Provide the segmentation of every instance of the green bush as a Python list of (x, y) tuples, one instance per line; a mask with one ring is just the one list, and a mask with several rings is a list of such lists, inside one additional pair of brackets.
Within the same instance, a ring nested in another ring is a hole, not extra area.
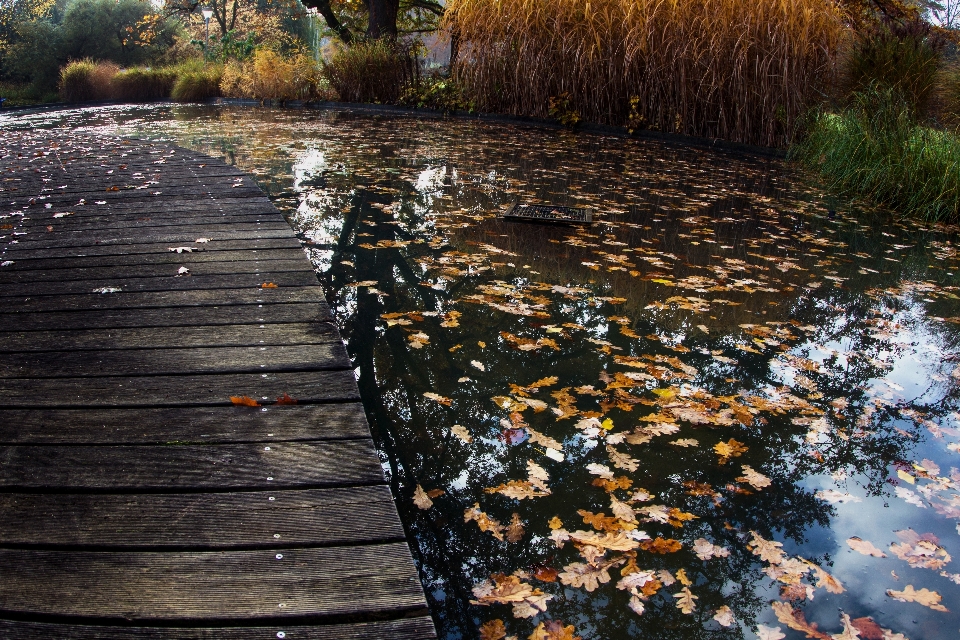
[(844, 195), (869, 198), (902, 214), (921, 217), (929, 221), (956, 220), (960, 217), (960, 135), (920, 125), (915, 119), (912, 105), (893, 88), (874, 85), (853, 95), (850, 106), (838, 113), (819, 112), (813, 118), (804, 141), (791, 150), (791, 155), (819, 173), (829, 189)]
[(460, 86), (451, 78), (438, 75), (432, 75), (422, 79), (419, 83), (408, 87), (400, 98), (399, 103), (405, 106), (433, 109), (445, 112), (462, 111), (473, 111), (473, 105), (467, 101)]
[(121, 70), (113, 77), (112, 82), (113, 96), (118, 100), (132, 102), (147, 102), (169, 98), (178, 75), (174, 69), (166, 68), (137, 68)]
[(94, 62), (91, 58), (68, 63), (60, 72), (60, 95), (63, 100), (69, 102), (102, 101), (113, 99), (112, 80), (120, 70), (115, 64), (108, 62)]
[(221, 96), (220, 86), (223, 74), (223, 67), (219, 65), (210, 65), (206, 67), (200, 67), (196, 65), (186, 65), (177, 69), (177, 79), (173, 85), (170, 97), (174, 100), (180, 102), (201, 102)]
[(351, 102), (397, 103), (407, 88), (419, 84), (418, 64), (414, 56), (395, 44), (380, 40), (369, 42), (360, 42), (337, 52), (329, 63), (324, 63), (323, 70), (324, 75), (341, 100)]
[(891, 88), (918, 118), (927, 115), (937, 88), (940, 63), (946, 41), (931, 29), (929, 24), (918, 20), (905, 23), (891, 21), (876, 26), (857, 35), (855, 43), (845, 59), (842, 80), (845, 101), (854, 100), (856, 95), (875, 87)]

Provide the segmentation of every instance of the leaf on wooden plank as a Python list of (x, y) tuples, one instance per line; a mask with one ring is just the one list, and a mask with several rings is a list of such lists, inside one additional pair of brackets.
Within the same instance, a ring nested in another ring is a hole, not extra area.
[(208, 238), (200, 237), (202, 238), (197, 238), (194, 243), (202, 243), (200, 244), (208, 243), (212, 240)]
[(177, 247), (169, 247), (169, 251), (178, 253), (179, 254), (185, 252), (192, 252), (196, 250), (196, 248), (188, 246), (181, 246)]
[(277, 397), (276, 402), (277, 405), (295, 405), (299, 402), (294, 398), (289, 395), (286, 391), (282, 396)]
[(278, 288), (278, 285), (272, 282), (265, 282), (261, 284), (261, 288), (263, 289), (267, 289)]
[(230, 400), (234, 405), (256, 407), (261, 406), (257, 401), (252, 398), (248, 396), (244, 395), (245, 396), (230, 396)]
[(902, 591), (890, 590), (885, 591), (887, 595), (901, 602), (914, 602), (922, 605), (934, 610), (944, 612), (950, 611), (940, 603), (942, 599), (941, 595), (937, 592), (923, 588), (918, 591), (911, 585), (907, 585)]
[(413, 497), (414, 504), (420, 509), (425, 510), (429, 509), (433, 506), (433, 502), (424, 490), (421, 485), (417, 484)]
[(882, 558), (887, 556), (881, 550), (874, 546), (871, 542), (862, 540), (861, 538), (855, 536), (846, 540), (846, 543), (854, 550), (864, 555)]

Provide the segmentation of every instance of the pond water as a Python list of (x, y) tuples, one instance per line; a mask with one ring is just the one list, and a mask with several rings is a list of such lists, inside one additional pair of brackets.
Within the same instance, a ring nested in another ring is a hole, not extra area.
[[(0, 127), (47, 127), (167, 140), (219, 156), (254, 174), (303, 240), (348, 344), (369, 419), (442, 638), (695, 638), (946, 639), (960, 635), (960, 269), (955, 230), (908, 223), (824, 195), (780, 161), (638, 141), (494, 123), (352, 112), (157, 105), (4, 116)], [(505, 223), (497, 215), (516, 201), (595, 208), (595, 223), (588, 228)]]

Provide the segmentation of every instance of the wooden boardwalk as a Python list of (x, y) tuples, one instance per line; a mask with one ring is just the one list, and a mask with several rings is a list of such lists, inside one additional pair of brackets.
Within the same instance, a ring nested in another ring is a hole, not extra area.
[[(0, 512), (0, 639), (74, 638), (372, 639), (436, 637), (417, 573), (365, 419), (349, 359), (311, 267), (290, 227), (249, 177), (218, 160), (168, 145), (33, 130), (0, 132)], [(263, 406), (234, 406), (230, 396), (249, 396)], [(276, 404), (286, 394), (297, 404)]]

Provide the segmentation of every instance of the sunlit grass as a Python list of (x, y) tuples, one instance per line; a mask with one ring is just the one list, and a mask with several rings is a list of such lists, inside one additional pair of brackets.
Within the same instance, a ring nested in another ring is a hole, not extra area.
[(914, 121), (908, 105), (895, 99), (891, 92), (873, 89), (859, 94), (851, 107), (838, 113), (821, 112), (815, 116), (805, 141), (793, 149), (793, 155), (821, 175), (829, 189), (845, 195), (869, 198), (902, 214), (920, 217), (931, 221), (956, 220), (960, 214), (960, 137), (956, 132), (937, 130)]
[(551, 99), (567, 94), (570, 107), (585, 121), (624, 125), (631, 117), (631, 98), (647, 126), (661, 130), (773, 146), (787, 143), (799, 116), (818, 99), (832, 76), (844, 29), (836, 4), (822, 0), (706, 0), (699, 2), (670, 2), (643, 0), (451, 0), (445, 23), (459, 35), (461, 52), (455, 75), (480, 110), (547, 117)]

